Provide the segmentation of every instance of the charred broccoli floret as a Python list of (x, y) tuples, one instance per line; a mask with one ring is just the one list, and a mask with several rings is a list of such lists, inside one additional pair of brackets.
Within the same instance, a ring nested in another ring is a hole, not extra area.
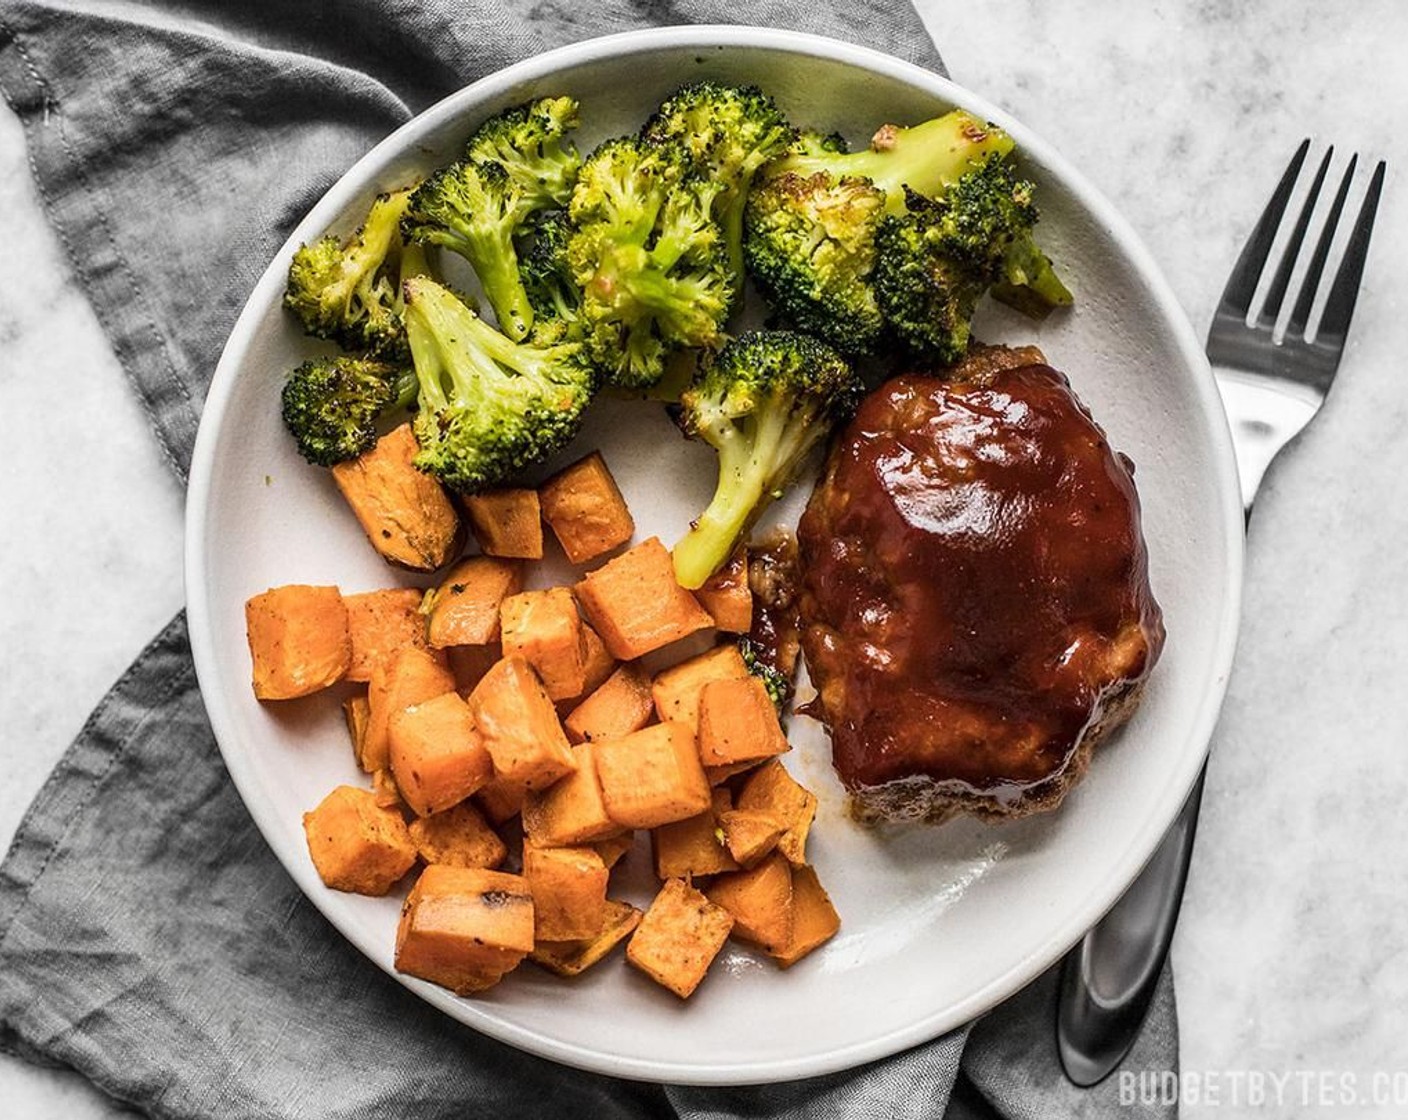
[(581, 363), (578, 344), (541, 347), (514, 342), (482, 320), (450, 291), (426, 277), (408, 279), (405, 292), (407, 332), (420, 391), (414, 428), (420, 447), (415, 464), (456, 490), (471, 493), (494, 485), (561, 449), (577, 432), (594, 387), (591, 371)]
[(664, 374), (666, 356), (673, 350), (692, 346), (709, 347), (718, 343), (731, 301), (733, 279), (720, 230), (711, 213), (720, 185), (692, 172), (679, 146), (650, 146), (633, 137), (603, 143), (583, 164), (568, 210), (574, 229), (567, 249), (573, 280), (581, 292), (583, 332), (592, 359), (614, 384), (629, 389), (648, 388)]
[(361, 455), (376, 445), (379, 419), (386, 415), (409, 407), (416, 400), (417, 382), (411, 369), (381, 360), (344, 356), (308, 360), (294, 370), (282, 389), (282, 418), (306, 461), (326, 468)]
[(876, 232), (874, 286), (884, 316), (897, 335), (913, 350), (949, 363), (960, 359), (968, 347), (971, 318), (981, 297), (1005, 275), (1006, 262), (1015, 245), (1031, 245), (1031, 231), (1038, 215), (1032, 202), (1032, 184), (1018, 179), (1012, 166), (1002, 159), (991, 159), (965, 174), (936, 201), (910, 192), (904, 212), (883, 218)]
[(743, 273), (742, 241), (744, 205), (756, 172), (765, 164), (788, 150), (796, 133), (771, 98), (755, 86), (731, 86), (709, 80), (684, 86), (667, 99), (642, 129), (642, 139), (651, 144), (679, 144), (686, 151), (692, 169), (719, 184), (722, 188), (714, 200), (713, 214), (722, 228), (729, 264), (740, 287)]
[(792, 683), (785, 674), (759, 656), (756, 648), (749, 637), (743, 636), (738, 639), (736, 643), (744, 663), (749, 673), (760, 680), (776, 709), (781, 713), (790, 699), (792, 691)]
[(788, 331), (759, 331), (740, 336), (726, 344), (682, 398), (677, 421), (686, 435), (710, 443), (719, 454), (719, 478), (713, 500), (673, 550), (676, 577), (685, 588), (698, 588), (732, 554), (740, 538), (770, 500), (781, 495), (806, 453), (827, 436), (834, 425), (853, 411), (863, 388), (859, 377), (832, 348), (808, 336)]
[(486, 121), (466, 144), (465, 157), (468, 161), (499, 164), (522, 193), (524, 205), (533, 211), (565, 206), (582, 160), (566, 136), (579, 126), (578, 101), (568, 96), (541, 99), (510, 109)]
[(524, 286), (534, 313), (532, 340), (539, 345), (578, 340), (581, 333), (581, 293), (573, 279), (567, 252), (573, 229), (566, 211), (554, 210), (542, 214), (534, 225), (528, 249), (522, 256), (520, 270)]
[(401, 318), (400, 271), (403, 248), (399, 226), (412, 192), (410, 188), (378, 196), (361, 227), (345, 242), (331, 234), (298, 249), (291, 260), (284, 300), (285, 306), (296, 314), (310, 334), (338, 342), (347, 349), (394, 355), (405, 355), (405, 338)]

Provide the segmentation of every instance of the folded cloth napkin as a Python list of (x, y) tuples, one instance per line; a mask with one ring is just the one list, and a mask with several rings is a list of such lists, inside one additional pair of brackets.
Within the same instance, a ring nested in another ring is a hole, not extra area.
[[(1053, 979), (1049, 975), (974, 1026), (862, 1069), (805, 1082), (724, 1090), (650, 1086), (584, 1074), (511, 1050), (441, 1015), (365, 961), (317, 914), (270, 854), (225, 774), (193, 675), (184, 617), (179, 615), (142, 654), (99, 706), (28, 812), (0, 872), (0, 1045), (35, 1062), (75, 1068), (112, 1096), (156, 1117), (355, 1117), (378, 1115), (584, 1117), (1025, 1117), (1130, 1115), (1128, 1084), (1077, 1092), (1061, 1079), (1051, 1036)], [(606, 0), (596, 3), (411, 0), (187, 0), (156, 5), (127, 0), (0, 1), (0, 90), (23, 122), (43, 203), (175, 470), (184, 476), (208, 379), (244, 296), (297, 219), (355, 158), (414, 112), (484, 74), (544, 49), (610, 32), (668, 23), (739, 22), (773, 24), (845, 37), (940, 70), (942, 65), (913, 9), (890, 0), (795, 5), (787, 0), (756, 0), (746, 7), (713, 0)], [(1176, 1069), (1176, 1020), (1169, 976), (1127, 1070)]]

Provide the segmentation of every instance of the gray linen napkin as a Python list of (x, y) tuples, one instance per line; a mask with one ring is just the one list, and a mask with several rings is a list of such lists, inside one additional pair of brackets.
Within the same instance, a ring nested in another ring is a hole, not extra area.
[[(142, 654), (99, 706), (28, 812), (0, 871), (0, 1045), (37, 1063), (74, 1067), (112, 1096), (156, 1117), (360, 1117), (373, 1115), (587, 1117), (1010, 1117), (1172, 1115), (1173, 1109), (1136, 1106), (1117, 1078), (1085, 1094), (1060, 1077), (1050, 1033), (1053, 978), (1049, 975), (974, 1026), (858, 1071), (786, 1085), (711, 1091), (635, 1084), (584, 1074), (511, 1050), (440, 1015), (362, 959), (302, 896), (264, 844), (223, 770), (193, 675), (184, 617), (179, 615)], [(244, 296), (297, 219), (356, 157), (410, 115), (479, 76), (541, 50), (601, 34), (667, 23), (738, 22), (782, 25), (851, 39), (942, 70), (930, 40), (908, 3), (855, 0), (835, 6), (756, 0), (743, 12), (720, 0), (609, 0), (599, 3), (408, 0), (194, 0), (156, 5), (117, 0), (0, 1), (0, 90), (26, 127), (34, 173), (47, 211), (175, 471), (184, 477), (209, 376)], [(1177, 1029), (1169, 975), (1127, 1071), (1176, 1069)]]

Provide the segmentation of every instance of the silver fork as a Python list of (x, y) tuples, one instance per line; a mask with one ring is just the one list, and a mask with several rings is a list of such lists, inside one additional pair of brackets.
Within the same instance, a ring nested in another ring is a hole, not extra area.
[[(1308, 334), (1311, 316), (1358, 163), (1357, 154), (1348, 163), (1310, 258), (1282, 337), (1276, 329), (1330, 164), (1333, 147), (1322, 158), (1254, 319), (1253, 301), (1312, 142), (1307, 138), (1297, 150), (1233, 268), (1213, 319), (1206, 346), (1231, 427), (1247, 515), (1266, 469), (1278, 453), (1312, 419), (1324, 401), (1340, 363), (1361, 280), (1386, 169), (1380, 160), (1373, 173), (1313, 334)], [(1068, 1078), (1079, 1086), (1094, 1086), (1116, 1068), (1132, 1045), (1146, 1015), (1171, 944), (1187, 875), (1206, 772), (1206, 763), (1182, 809), (1147, 866), (1112, 909), (1067, 956), (1063, 968), (1057, 1018), (1058, 1051)]]

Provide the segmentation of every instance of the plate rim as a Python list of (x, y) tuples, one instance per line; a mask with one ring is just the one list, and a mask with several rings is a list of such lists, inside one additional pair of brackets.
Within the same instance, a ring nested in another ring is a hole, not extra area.
[[(1029, 984), (1059, 959), (1113, 905), (1149, 859), (1200, 770), (1226, 691), (1237, 638), (1243, 580), (1244, 522), (1231, 435), (1209, 364), (1181, 305), (1142, 240), (1110, 201), (1055, 149), (1004, 110), (941, 74), (871, 48), (824, 36), (776, 28), (728, 24), (695, 24), (622, 32), (551, 49), (487, 75), (443, 98), (390, 133), (346, 170), (293, 229), (250, 292), (221, 352), (204, 405), (190, 467), (185, 514), (184, 574), (190, 644), (202, 698), (227, 771), (263, 838), (305, 896), (371, 963), (461, 1023), (509, 1045), (578, 1069), (629, 1079), (716, 1086), (796, 1080), (849, 1069), (934, 1039), (976, 1018)], [(823, 1052), (753, 1063), (685, 1063), (608, 1055), (500, 1019), (487, 1009), (381, 963), (382, 946), (341, 926), (325, 904), (331, 898), (306, 860), (289, 861), (269, 837), (284, 828), (270, 804), (249, 793), (256, 781), (217, 686), (219, 671), (209, 607), (204, 529), (209, 517), (216, 444), (241, 366), (266, 309), (282, 289), (287, 259), (298, 245), (321, 234), (352, 199), (365, 191), (368, 172), (424, 135), (490, 99), (563, 68), (664, 48), (758, 47), (851, 65), (875, 72), (984, 115), (1008, 131), (1020, 147), (1037, 155), (1115, 242), (1148, 287), (1191, 377), (1196, 399), (1209, 430), (1226, 551), (1216, 653), (1206, 670), (1196, 709), (1189, 712), (1178, 765), (1171, 776), (1167, 818), (1150, 817), (1130, 839), (1122, 858), (1059, 929), (1005, 972), (964, 999), (899, 1028)]]

